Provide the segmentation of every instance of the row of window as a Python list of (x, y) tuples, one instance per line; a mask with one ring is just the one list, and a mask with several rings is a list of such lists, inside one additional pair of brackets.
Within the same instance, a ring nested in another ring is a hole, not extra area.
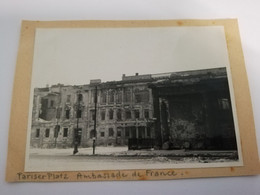
[[(121, 109), (116, 110), (116, 116), (114, 116), (114, 110), (112, 109), (111, 108), (108, 112), (108, 119), (111, 120), (116, 119), (120, 121), (123, 118), (122, 115), (123, 114)], [(132, 114), (131, 110), (126, 109), (125, 112), (125, 119), (127, 120), (132, 119), (132, 115), (133, 113), (134, 115), (133, 117), (136, 119), (140, 119), (140, 111), (138, 110), (134, 110), (134, 111)], [(106, 110), (101, 110), (100, 115), (101, 120), (105, 120), (106, 118)], [(149, 119), (149, 111), (150, 110), (146, 109), (144, 111), (144, 118)], [(92, 110), (91, 111), (92, 120), (95, 120), (95, 112), (96, 111)]]
[[(147, 127), (146, 132), (146, 136), (145, 133), (145, 127), (139, 127), (138, 131), (137, 132), (139, 133), (139, 137), (146, 137), (144, 136), (150, 137), (151, 135), (151, 131), (149, 127)], [(130, 137), (130, 131), (133, 138), (137, 137), (136, 136), (136, 127), (125, 127), (125, 132), (124, 136), (126, 137)], [(116, 135), (117, 137), (121, 137), (122, 134), (124, 129), (120, 127), (116, 129)], [(110, 137), (114, 137), (114, 130), (113, 128), (109, 128), (108, 131), (108, 136)], [(90, 133), (90, 138), (92, 139), (95, 135), (95, 131), (93, 130), (91, 130)], [(105, 137), (105, 132), (106, 131), (102, 130), (100, 132), (100, 137)]]
[[(125, 137), (129, 137), (130, 136), (130, 132), (132, 132), (133, 135), (131, 136), (136, 137), (136, 127), (126, 127), (125, 130)], [(123, 130), (124, 129), (119, 127), (118, 129), (117, 127), (116, 135), (117, 137), (121, 137), (121, 135)], [(113, 128), (109, 128), (108, 131), (108, 136), (110, 137), (114, 137), (114, 130)], [(50, 130), (48, 127), (44, 132), (44, 137), (48, 138), (49, 136), (50, 138)], [(68, 137), (68, 128), (63, 128), (63, 137)], [(38, 138), (40, 137), (40, 129), (36, 129), (36, 133), (35, 137)], [(150, 129), (151, 128), (147, 127), (146, 136), (148, 136), (148, 138), (151, 134)], [(90, 133), (90, 138), (92, 139), (95, 135), (95, 131), (93, 130), (91, 130)], [(54, 137), (56, 137), (57, 139), (59, 131), (58, 132), (56, 128), (54, 130)], [(105, 137), (105, 131), (100, 130), (100, 137)], [(141, 127), (139, 130), (140, 133), (142, 129), (143, 131), (144, 129), (144, 127)]]
[[(105, 91), (101, 91), (100, 98), (100, 103), (104, 104), (109, 103), (121, 103), (122, 101), (122, 97), (124, 98), (124, 102), (131, 102), (132, 100), (132, 94), (130, 90), (125, 90), (124, 95), (123, 97), (121, 92), (117, 93), (116, 93), (113, 91), (109, 91), (108, 93)], [(134, 95), (135, 99), (135, 103), (148, 102), (149, 102), (149, 91), (147, 90), (143, 90), (141, 91), (135, 92)], [(95, 98), (92, 98), (92, 102), (94, 102), (93, 99)], [(96, 93), (91, 93), (94, 94)]]
[[(108, 135), (109, 137), (113, 137), (114, 136), (114, 132), (113, 128), (109, 128), (108, 131)], [(90, 138), (92, 139), (95, 135), (95, 131), (93, 130), (91, 130), (90, 133)], [(120, 137), (121, 135), (121, 129), (117, 129), (117, 136)], [(105, 132), (103, 131), (100, 132), (100, 137), (105, 137)]]
[[(81, 94), (77, 94), (77, 101), (79, 102), (83, 100), (83, 95)], [(66, 102), (70, 102), (71, 100), (71, 95), (69, 95), (71, 94), (67, 95), (67, 99)]]
[[(132, 119), (132, 114), (131, 110), (125, 110), (125, 119)], [(121, 120), (122, 120), (122, 110), (120, 109), (119, 108), (116, 112), (116, 119)], [(113, 120), (114, 118), (114, 110), (110, 109), (108, 112), (108, 118), (109, 120)], [(105, 120), (106, 118), (106, 112), (105, 110), (101, 110), (100, 115), (101, 120)], [(134, 118), (136, 119), (140, 119), (140, 111), (138, 110), (134, 110)], [(150, 110), (146, 109), (144, 111), (144, 117), (145, 119), (149, 119), (149, 111)], [(70, 118), (70, 110), (66, 110), (65, 113), (65, 118), (68, 119)], [(76, 118), (81, 118), (82, 116), (82, 111), (78, 109)], [(91, 110), (91, 119), (94, 120), (95, 120), (95, 110)]]
[[(50, 129), (48, 128), (46, 129), (45, 129), (44, 133), (44, 137), (48, 138), (49, 136), (50, 138)], [(68, 128), (63, 128), (63, 137), (68, 137)], [(36, 133), (35, 137), (37, 138), (40, 137), (40, 129), (36, 129)], [(58, 133), (59, 133), (58, 129), (54, 129), (54, 137), (58, 137)]]
[(50, 99), (51, 100), (44, 98), (43, 97), (41, 104), (43, 105), (47, 108), (53, 108), (55, 105), (55, 101)]
[[(109, 103), (122, 103), (122, 101), (123, 97), (124, 97), (124, 102), (131, 102), (131, 91), (129, 90), (125, 90), (124, 95), (124, 96), (122, 94), (122, 92), (108, 91), (101, 91), (100, 94), (100, 103), (104, 104)], [(149, 91), (147, 90), (142, 90), (134, 93), (136, 103), (147, 102), (149, 101)], [(91, 103), (94, 103), (95, 95), (95, 90), (92, 91)], [(77, 101), (81, 101), (83, 100), (83, 96), (82, 94), (78, 94), (77, 97)], [(71, 95), (67, 95), (67, 102), (70, 102), (71, 98)]]

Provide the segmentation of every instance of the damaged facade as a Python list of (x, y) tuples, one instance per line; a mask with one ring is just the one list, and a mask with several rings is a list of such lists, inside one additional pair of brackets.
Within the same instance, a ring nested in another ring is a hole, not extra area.
[[(99, 80), (93, 80), (87, 85), (73, 86), (55, 85), (50, 87), (34, 89), (31, 136), (30, 147), (47, 148), (62, 148), (73, 147), (76, 136), (80, 147), (91, 147), (95, 136), (97, 145), (127, 145), (130, 140), (152, 140), (154, 148), (175, 149), (185, 148), (188, 149), (236, 149), (236, 140), (228, 82), (225, 68), (212, 69), (160, 74), (154, 74), (127, 76), (123, 75), (121, 81), (103, 82)], [(96, 115), (96, 133), (94, 130), (94, 125)], [(95, 116), (95, 97), (97, 102)]]

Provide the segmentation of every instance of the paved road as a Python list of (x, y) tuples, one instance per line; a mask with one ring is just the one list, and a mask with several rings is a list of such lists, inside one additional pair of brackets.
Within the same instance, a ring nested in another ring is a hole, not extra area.
[(30, 171), (61, 171), (68, 170), (66, 171), (99, 170), (124, 169), (141, 169), (164, 168), (170, 168), (183, 167), (184, 162), (189, 167), (195, 163), (200, 164), (200, 166), (204, 166), (206, 161), (206, 164), (211, 164), (208, 162), (218, 162), (223, 164), (223, 162), (231, 162), (231, 160), (219, 159), (209, 160), (211, 159), (190, 158), (174, 157), (176, 158), (170, 157), (125, 157), (103, 156), (94, 156), (62, 155), (56, 156), (52, 155), (48, 155), (30, 154), (29, 160), (28, 167)]

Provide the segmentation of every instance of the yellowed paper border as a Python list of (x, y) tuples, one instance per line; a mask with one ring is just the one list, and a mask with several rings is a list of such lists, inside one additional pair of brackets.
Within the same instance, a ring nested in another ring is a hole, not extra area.
[[(6, 174), (6, 181), (10, 182), (25, 181), (80, 181), (113, 180), (147, 180), (170, 179), (184, 178), (207, 177), (250, 175), (259, 174), (260, 170), (253, 117), (252, 108), (242, 49), (239, 34), (238, 25), (236, 20), (169, 20), (167, 21), (56, 21), (50, 22), (28, 21), (23, 21), (21, 31), (20, 44), (19, 48), (13, 93), (11, 116), (10, 120), (9, 141)], [(240, 137), (243, 160), (244, 165), (239, 167), (199, 168), (144, 170), (117, 170), (107, 171), (45, 172), (25, 173), (24, 170), (28, 119), (31, 81), (32, 68), (34, 45), (34, 40), (36, 28), (108, 28), (113, 28), (150, 27), (169, 27), (171, 26), (224, 26), (228, 50), (230, 66), (232, 77)]]

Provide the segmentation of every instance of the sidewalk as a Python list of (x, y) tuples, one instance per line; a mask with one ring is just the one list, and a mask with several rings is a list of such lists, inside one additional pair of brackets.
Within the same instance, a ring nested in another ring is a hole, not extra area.
[[(30, 150), (30, 154), (43, 155), (47, 155), (62, 156), (67, 155), (65, 156), (73, 155), (73, 148), (60, 149), (60, 148), (43, 149), (35, 148), (31, 148)], [(109, 147), (99, 146), (95, 148), (95, 153), (98, 155), (112, 155), (116, 153), (127, 152), (128, 148), (129, 147)], [(93, 148), (91, 147), (87, 147), (89, 148), (78, 148), (78, 152), (79, 151), (76, 155), (93, 155)]]
[[(180, 157), (220, 157), (225, 158), (236, 159), (238, 155), (237, 156), (237, 151), (217, 151), (203, 150), (199, 151), (177, 150), (152, 150), (154, 149), (148, 150), (128, 150), (128, 147), (109, 147), (99, 146), (95, 148), (95, 155), (98, 156), (104, 156), (127, 157)], [(43, 155), (64, 156), (68, 156), (73, 155), (73, 148), (62, 149), (58, 149), (56, 148), (54, 149), (30, 149), (30, 154), (35, 155)], [(80, 156), (88, 156), (93, 155), (93, 149), (94, 148), (91, 147), (87, 148), (81, 148), (77, 149), (80, 151), (75, 155)]]

